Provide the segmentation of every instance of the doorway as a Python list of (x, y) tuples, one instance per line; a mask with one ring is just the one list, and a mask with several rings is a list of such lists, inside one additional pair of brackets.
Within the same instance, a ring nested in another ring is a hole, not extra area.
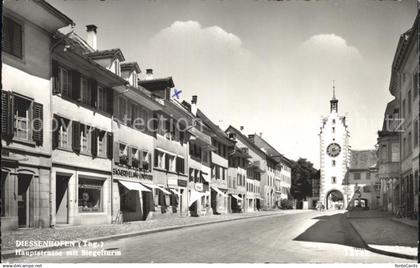
[(155, 211), (155, 206), (152, 192), (150, 192), (142, 191), (142, 195), (143, 213), (143, 220), (146, 220), (148, 216), (151, 211)]
[(17, 198), (18, 204), (18, 224), (20, 228), (30, 227), (29, 216), (29, 191), (32, 178), (32, 175), (24, 174), (19, 174), (18, 177), (18, 200)]
[(68, 186), (70, 178), (70, 176), (58, 175), (56, 175), (56, 223), (59, 224), (68, 224), (68, 217), (69, 211), (68, 204), (69, 206), (68, 197)]

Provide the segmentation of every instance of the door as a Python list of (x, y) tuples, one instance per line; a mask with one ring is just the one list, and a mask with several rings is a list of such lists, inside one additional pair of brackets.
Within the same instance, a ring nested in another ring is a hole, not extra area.
[(68, 215), (69, 211), (68, 204), (69, 204), (68, 199), (68, 186), (70, 177), (69, 176), (65, 176), (57, 175), (56, 178), (56, 223), (59, 224), (68, 224)]
[(18, 195), (17, 199), (18, 203), (18, 221), (19, 227), (29, 227), (29, 207), (28, 200), (30, 185), (32, 179), (32, 175), (26, 175), (19, 174), (18, 177)]
[(148, 192), (144, 191), (142, 193), (143, 212), (143, 220), (146, 220), (148, 216), (148, 214), (152, 211), (154, 211), (154, 204), (152, 192)]

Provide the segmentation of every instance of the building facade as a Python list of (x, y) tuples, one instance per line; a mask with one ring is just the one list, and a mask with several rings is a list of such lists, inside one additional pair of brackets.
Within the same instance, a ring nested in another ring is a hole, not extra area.
[(51, 55), (50, 48), (54, 46), (54, 42), (51, 38), (52, 33), (59, 29), (73, 24), (72, 20), (44, 1), (5, 1), (3, 7), (2, 84), (2, 125), (1, 132), (2, 154), (1, 163), (2, 167), (1, 204), (1, 230), (9, 230), (21, 227), (48, 227), (52, 224), (50, 215), (53, 207), (50, 196), (51, 158), (52, 148), (51, 121)]
[(327, 209), (342, 208), (346, 208), (348, 203), (346, 191), (349, 190), (345, 188), (343, 183), (348, 166), (349, 154), (349, 134), (347, 129), (346, 118), (338, 114), (338, 99), (335, 98), (335, 87), (333, 97), (330, 102), (330, 114), (322, 118), (321, 126), (321, 130), (319, 135), (320, 139), (320, 168), (321, 172), (320, 187), (320, 201)]

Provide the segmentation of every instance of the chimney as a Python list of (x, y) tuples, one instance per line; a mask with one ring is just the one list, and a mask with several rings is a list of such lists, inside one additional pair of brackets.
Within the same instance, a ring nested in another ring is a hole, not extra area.
[(196, 116), (197, 110), (198, 109), (197, 106), (197, 97), (198, 99), (197, 95), (193, 95), (192, 97), (191, 104), (191, 111), (194, 116)]
[(154, 79), (153, 74), (153, 69), (146, 69), (146, 76), (145, 80), (150, 80)]
[(88, 25), (86, 25), (87, 31), (87, 36), (86, 40), (89, 45), (96, 51), (97, 49), (97, 26), (92, 24)]

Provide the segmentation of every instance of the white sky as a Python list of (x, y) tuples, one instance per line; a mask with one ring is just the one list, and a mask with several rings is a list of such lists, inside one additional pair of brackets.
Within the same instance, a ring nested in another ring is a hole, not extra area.
[(351, 138), (350, 143), (353, 149), (372, 149), (376, 143), (376, 132), (381, 127), (386, 103), (392, 99), (388, 89), (391, 65), (399, 36), (411, 27), (416, 14), (416, 0), (388, 1), (359, 0), (315, 1), (289, 1), (201, 0), (161, 1), (157, 0), (141, 1), (129, 0), (75, 1), (49, 0), (52, 4), (75, 21), (77, 33), (85, 38), (85, 25), (94, 24), (98, 26), (98, 49), (121, 48), (127, 61), (137, 61), (144, 73), (146, 68), (154, 68), (155, 77), (173, 76), (176, 88), (182, 90), (183, 98), (190, 101), (192, 95), (198, 95), (198, 105), (214, 122), (226, 127), (230, 124), (238, 128), (243, 124), (245, 134), (263, 132), (263, 137), (281, 152), (291, 159), (307, 158), (319, 168), (319, 140), (318, 136), (321, 116), (329, 112), (329, 101), (332, 95), (332, 80), (335, 80), (337, 97), (339, 101), (339, 113), (347, 115)]

